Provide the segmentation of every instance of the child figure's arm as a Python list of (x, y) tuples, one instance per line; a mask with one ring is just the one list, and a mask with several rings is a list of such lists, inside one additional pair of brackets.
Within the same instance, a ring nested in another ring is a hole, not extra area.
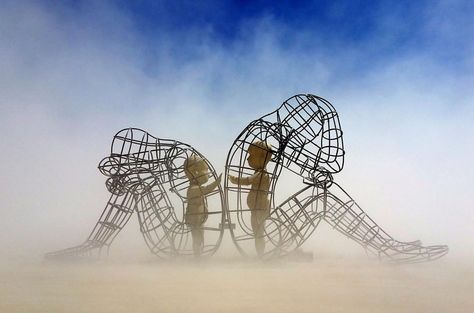
[(250, 185), (258, 178), (259, 174), (257, 173), (256, 173), (251, 176), (243, 178), (244, 177), (240, 177), (229, 175), (229, 179), (233, 184), (244, 185)]
[(200, 186), (200, 188), (202, 195), (205, 195), (213, 191), (220, 183), (222, 174), (220, 174), (218, 178), (213, 182), (206, 186)]

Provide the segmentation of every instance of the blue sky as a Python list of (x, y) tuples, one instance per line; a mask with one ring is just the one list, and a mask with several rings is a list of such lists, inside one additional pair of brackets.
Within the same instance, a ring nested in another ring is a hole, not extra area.
[[(102, 180), (95, 167), (108, 152), (111, 137), (122, 127), (140, 127), (159, 137), (174, 138), (192, 144), (211, 159), (218, 169), (222, 168), (230, 143), (248, 122), (274, 109), (285, 99), (297, 93), (314, 93), (330, 100), (340, 114), (347, 154), (345, 168), (336, 178), (377, 220), (396, 233), (461, 247), (474, 220), (471, 201), (474, 120), (474, 2), (470, 1), (201, 1), (6, 1), (0, 2), (0, 133), (7, 134), (0, 142), (1, 155), (0, 169), (7, 180), (0, 181), (2, 200), (0, 229), (15, 235), (17, 244), (28, 246), (31, 233), (43, 233), (38, 250), (44, 245), (59, 246), (54, 232), (64, 227), (82, 239), (107, 196)], [(7, 249), (15, 250), (9, 240), (1, 239)], [(448, 230), (439, 233), (440, 224)]]
[[(102, 1), (68, 1), (61, 3), (54, 1), (45, 1), (44, 8), (64, 17), (91, 19), (98, 18), (106, 28), (101, 30), (107, 35), (120, 37), (121, 28), (110, 27), (116, 21), (109, 14), (111, 8), (119, 16), (125, 18), (129, 27), (151, 57), (156, 50), (161, 48), (160, 41), (171, 39), (176, 59), (183, 63), (190, 62), (200, 57), (199, 44), (210, 43), (224, 49), (235, 50), (235, 45), (252, 37), (252, 28), (259, 21), (267, 19), (278, 29), (274, 43), (283, 50), (303, 52), (310, 55), (317, 52), (343, 48), (348, 52), (363, 50), (362, 54), (353, 66), (359, 71), (368, 66), (377, 66), (389, 60), (409, 55), (415, 53), (428, 55), (447, 70), (472, 70), (472, 64), (467, 64), (466, 60), (472, 53), (472, 44), (469, 39), (473, 31), (472, 13), (474, 4), (470, 1), (279, 1), (169, 1), (113, 1), (106, 4)], [(301, 42), (301, 34), (314, 39), (316, 42)]]

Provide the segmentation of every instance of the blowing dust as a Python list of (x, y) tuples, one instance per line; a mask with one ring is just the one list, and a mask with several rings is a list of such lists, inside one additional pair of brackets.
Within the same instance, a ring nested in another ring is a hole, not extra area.
[(95, 262), (73, 263), (42, 263), (4, 264), (0, 270), (0, 312), (207, 312), (466, 312), (470, 312), (474, 306), (472, 295), (474, 284), (474, 271), (472, 267), (462, 262), (445, 259), (430, 263), (411, 265), (389, 265), (357, 257), (332, 257), (319, 256), (310, 262), (279, 261), (265, 262), (221, 256), (197, 262), (175, 262), (146, 259), (130, 261), (108, 259)]

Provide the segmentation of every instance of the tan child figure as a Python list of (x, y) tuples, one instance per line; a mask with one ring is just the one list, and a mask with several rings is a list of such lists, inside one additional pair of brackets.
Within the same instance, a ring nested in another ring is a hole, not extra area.
[(251, 187), (247, 197), (247, 204), (251, 214), (251, 225), (255, 239), (255, 246), (257, 254), (260, 258), (263, 254), (265, 249), (265, 240), (264, 236), (265, 228), (265, 220), (268, 216), (270, 211), (270, 205), (269, 192), (271, 180), (269, 173), (266, 171), (266, 167), (271, 158), (272, 154), (270, 145), (262, 141), (255, 141), (247, 148), (248, 156), (247, 161), (250, 167), (255, 170), (252, 176), (243, 178), (229, 175), (229, 179), (232, 183), (240, 185), (251, 185)]
[(221, 175), (219, 175), (218, 179), (206, 186), (204, 185), (208, 180), (210, 175), (207, 163), (197, 155), (193, 154), (184, 161), (184, 170), (186, 175), (189, 180), (190, 184), (187, 190), (187, 204), (185, 216), (185, 222), (190, 227), (193, 241), (193, 252), (196, 257), (201, 255), (204, 244), (204, 231), (202, 226), (207, 218), (207, 205), (205, 199), (206, 195), (216, 189), (216, 188), (220, 183)]

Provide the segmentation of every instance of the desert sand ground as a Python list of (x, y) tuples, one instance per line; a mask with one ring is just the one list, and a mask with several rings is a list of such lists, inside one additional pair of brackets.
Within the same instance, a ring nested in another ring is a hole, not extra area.
[(370, 260), (328, 257), (315, 259), (310, 262), (294, 262), (286, 261), (262, 262), (239, 259), (215, 258), (198, 262), (166, 262), (149, 259), (134, 261), (103, 260), (96, 262), (74, 263), (47, 263), (43, 262), (6, 264), (0, 268), (0, 312), (101, 312), (246, 312), (443, 312), (474, 312), (474, 267), (468, 262), (458, 262), (448, 259), (442, 259), (435, 262), (412, 265), (389, 265)]

